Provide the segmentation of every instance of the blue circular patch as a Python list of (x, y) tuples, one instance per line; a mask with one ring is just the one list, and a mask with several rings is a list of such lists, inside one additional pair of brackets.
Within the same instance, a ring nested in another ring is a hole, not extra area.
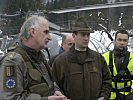
[(8, 79), (6, 82), (6, 87), (10, 89), (15, 87), (16, 85), (16, 84), (15, 80), (11, 79)]

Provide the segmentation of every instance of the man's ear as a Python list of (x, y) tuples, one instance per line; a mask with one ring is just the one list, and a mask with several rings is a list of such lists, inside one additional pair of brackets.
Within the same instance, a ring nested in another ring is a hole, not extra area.
[(72, 35), (74, 39), (75, 35), (75, 34), (73, 33)]
[(31, 37), (34, 37), (36, 34), (36, 29), (34, 28), (30, 28), (29, 32), (30, 32)]

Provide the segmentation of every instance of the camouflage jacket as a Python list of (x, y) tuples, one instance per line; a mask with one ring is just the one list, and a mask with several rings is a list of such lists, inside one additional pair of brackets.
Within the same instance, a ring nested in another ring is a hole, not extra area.
[(51, 71), (48, 64), (47, 63), (44, 56), (42, 55), (41, 51), (39, 52), (37, 52), (33, 49), (27, 47), (21, 44), (21, 45), (16, 46), (12, 47), (8, 50), (9, 52), (2, 61), (1, 67), (0, 70), (1, 71), (0, 76), (1, 77), (0, 84), (0, 98), (2, 98), (2, 100), (46, 100), (49, 98), (46, 98), (54, 92), (54, 85), (52, 80)]

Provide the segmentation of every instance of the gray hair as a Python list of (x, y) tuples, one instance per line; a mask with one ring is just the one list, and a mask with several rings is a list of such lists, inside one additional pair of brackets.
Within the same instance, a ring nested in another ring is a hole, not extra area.
[(30, 33), (29, 32), (30, 28), (36, 28), (40, 27), (41, 20), (42, 18), (46, 19), (44, 17), (35, 15), (30, 17), (23, 23), (23, 24), (21, 28), (20, 33), (19, 35), (21, 39), (24, 38), (28, 39), (30, 37)]

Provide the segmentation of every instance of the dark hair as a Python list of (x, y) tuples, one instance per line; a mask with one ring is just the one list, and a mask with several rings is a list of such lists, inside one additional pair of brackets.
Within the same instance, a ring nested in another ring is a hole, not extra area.
[(117, 37), (117, 34), (121, 33), (122, 34), (127, 34), (129, 39), (129, 33), (125, 30), (118, 30), (115, 35), (115, 41)]
[(73, 31), (73, 34), (77, 34), (79, 32), (77, 31)]

